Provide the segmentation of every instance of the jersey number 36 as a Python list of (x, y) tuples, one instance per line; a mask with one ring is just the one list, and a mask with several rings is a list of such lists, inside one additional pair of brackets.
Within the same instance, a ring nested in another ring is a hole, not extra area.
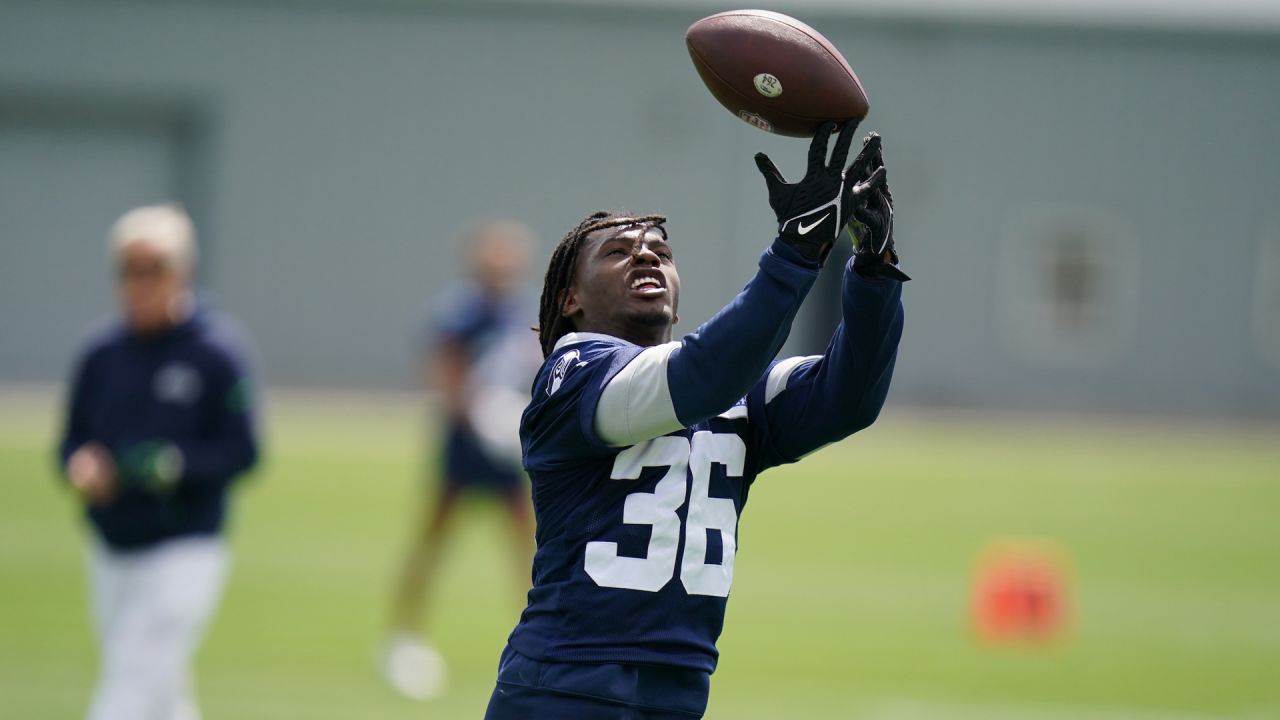
[[(717, 463), (725, 466), (727, 476), (742, 476), (747, 448), (739, 436), (698, 431), (691, 440), (680, 436), (663, 436), (628, 448), (617, 455), (611, 474), (613, 480), (637, 480), (645, 467), (667, 467), (667, 471), (652, 492), (632, 492), (625, 499), (623, 523), (653, 526), (645, 558), (619, 556), (617, 542), (593, 541), (586, 545), (585, 570), (599, 586), (657, 592), (674, 577), (682, 526), (677, 510), (684, 504), (689, 476), (693, 479), (685, 528), (685, 548), (680, 564), (680, 579), (688, 594), (726, 597), (731, 587), (736, 546), (737, 513), (732, 499), (709, 496), (711, 469)], [(719, 564), (706, 563), (708, 529), (721, 532), (722, 558)]]

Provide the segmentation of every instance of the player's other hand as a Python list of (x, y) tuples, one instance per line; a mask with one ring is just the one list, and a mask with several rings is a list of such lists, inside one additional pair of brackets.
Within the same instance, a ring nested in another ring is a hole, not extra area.
[(81, 446), (69, 458), (66, 467), (71, 486), (89, 505), (100, 506), (108, 504), (115, 498), (118, 487), (115, 464), (109, 451), (100, 443), (92, 442)]
[(855, 240), (855, 270), (865, 277), (893, 279), (900, 282), (911, 280), (898, 266), (899, 260), (894, 243), (893, 226), (893, 198), (888, 186), (884, 165), (881, 136), (873, 132), (863, 140), (863, 149), (851, 165), (846, 176), (851, 186), (850, 193), (854, 199), (850, 230)]
[[(815, 134), (809, 150), (807, 172), (798, 183), (788, 183), (768, 156), (760, 152), (754, 158), (767, 186), (770, 206), (775, 212), (779, 225), (779, 237), (806, 258), (819, 264), (824, 262), (840, 232), (853, 217), (852, 213), (858, 198), (850, 189), (854, 176), (847, 176), (844, 165), (857, 127), (857, 121), (850, 121), (840, 130), (828, 161), (828, 145), (838, 126), (833, 122), (824, 123)], [(869, 187), (880, 181), (873, 174), (866, 178)]]

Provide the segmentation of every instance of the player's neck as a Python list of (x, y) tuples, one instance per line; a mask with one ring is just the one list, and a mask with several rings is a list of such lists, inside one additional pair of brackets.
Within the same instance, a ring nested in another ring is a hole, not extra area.
[(646, 347), (659, 345), (670, 341), (672, 333), (671, 325), (667, 323), (660, 325), (644, 324), (622, 321), (620, 322), (605, 322), (589, 324), (581, 324), (575, 329), (580, 332), (597, 333), (619, 338), (640, 346)]

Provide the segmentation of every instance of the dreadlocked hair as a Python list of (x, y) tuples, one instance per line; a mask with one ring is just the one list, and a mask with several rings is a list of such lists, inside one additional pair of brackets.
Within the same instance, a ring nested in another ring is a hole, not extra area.
[(667, 221), (665, 215), (653, 214), (635, 216), (617, 211), (596, 211), (586, 217), (567, 233), (554, 249), (545, 276), (539, 311), (539, 326), (533, 329), (537, 332), (544, 357), (549, 356), (560, 338), (574, 330), (571, 320), (563, 315), (562, 305), (564, 295), (573, 283), (580, 250), (589, 234), (605, 228), (639, 226), (657, 227), (665, 232), (660, 226)]

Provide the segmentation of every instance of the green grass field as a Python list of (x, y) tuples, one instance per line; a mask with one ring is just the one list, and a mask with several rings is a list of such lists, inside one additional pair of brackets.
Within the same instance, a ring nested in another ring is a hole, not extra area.
[[(1280, 428), (1265, 426), (1076, 421), (1023, 417), (908, 416), (891, 412), (869, 432), (760, 479), (740, 526), (740, 549), (708, 718), (740, 720), (771, 718), (1129, 718), (1280, 717)], [(199, 691), (206, 719), (481, 718), (501, 647), (521, 604), (497, 509), (482, 501), (467, 504), (432, 614), (434, 636), (451, 665), (448, 696), (426, 707), (393, 697), (374, 671), (392, 572), (420, 494), (423, 415), (412, 399), (279, 395), (271, 405), (268, 462), (240, 489), (234, 526), (235, 568), (227, 595), (199, 660)], [(76, 507), (51, 474), (52, 395), (0, 388), (0, 718), (30, 720), (81, 717), (93, 682), (96, 657), (87, 619), (84, 568), (85, 534)], [(968, 616), (969, 577), (978, 549), (995, 536), (1049, 536), (1070, 551), (1075, 571), (1073, 631), (1062, 641), (1045, 648), (986, 647), (974, 640)]]

